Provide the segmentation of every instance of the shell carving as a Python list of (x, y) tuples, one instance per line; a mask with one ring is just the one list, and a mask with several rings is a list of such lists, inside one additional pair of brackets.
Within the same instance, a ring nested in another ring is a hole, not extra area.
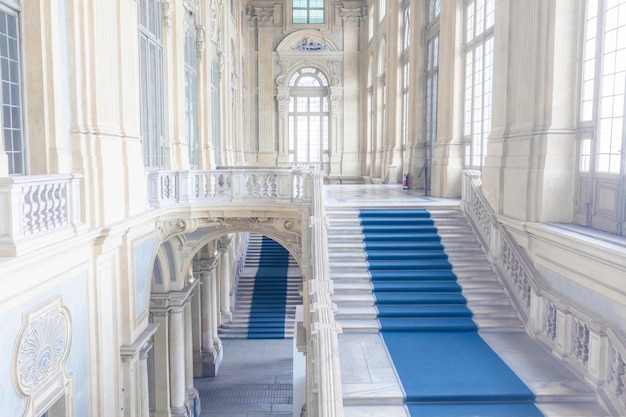
[(48, 311), (32, 320), (23, 328), (17, 351), (17, 382), (21, 391), (25, 394), (32, 393), (41, 383), (63, 371), (65, 362), (69, 352), (70, 338), (68, 320), (66, 315), (56, 309)]

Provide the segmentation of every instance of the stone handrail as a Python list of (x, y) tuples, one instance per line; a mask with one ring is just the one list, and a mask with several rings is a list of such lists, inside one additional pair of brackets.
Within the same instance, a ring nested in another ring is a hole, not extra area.
[(462, 207), (482, 245), (487, 250), (490, 261), (506, 287), (526, 327), (527, 333), (546, 346), (554, 355), (596, 389), (603, 404), (615, 415), (626, 415), (626, 337), (622, 332), (610, 329), (587, 312), (550, 292), (548, 287), (526, 252), (515, 240), (512, 235), (498, 219), (482, 192), (482, 185), (479, 171), (464, 171), (462, 194)]
[(270, 200), (275, 203), (311, 202), (311, 175), (309, 171), (300, 168), (278, 167), (267, 168), (249, 167), (229, 167), (222, 169), (203, 171), (161, 171), (148, 173), (148, 197), (149, 205), (154, 208), (166, 207), (175, 204), (206, 203), (223, 203), (227, 202), (252, 203), (262, 200)]
[(73, 233), (82, 224), (80, 206), (80, 197), (79, 184), (81, 176), (73, 174), (51, 175), (19, 176), (0, 178), (0, 213), (4, 213), (0, 217), (0, 256), (15, 256), (20, 252), (27, 251), (37, 246), (38, 238), (51, 233), (65, 231)]
[(313, 365), (307, 369), (314, 372), (307, 372), (307, 394), (306, 415), (324, 417), (343, 417), (343, 406), (339, 358), (338, 335), (341, 331), (341, 327), (335, 320), (335, 313), (336, 307), (331, 300), (331, 295), (333, 291), (332, 281), (329, 276), (329, 271), (327, 247), (327, 237), (323, 183), (323, 174), (319, 171), (315, 171), (313, 183), (314, 190), (313, 194), (312, 215), (310, 220), (311, 234), (311, 272), (312, 278), (306, 282), (304, 288), (306, 298), (305, 307), (307, 334), (307, 362)]

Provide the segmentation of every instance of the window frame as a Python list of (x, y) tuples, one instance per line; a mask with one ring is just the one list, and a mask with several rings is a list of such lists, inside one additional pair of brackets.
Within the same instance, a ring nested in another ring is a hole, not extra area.
[[(495, 23), (495, 0), (465, 0), (463, 12), (464, 32), (463, 48), (464, 52), (464, 88), (463, 131), (464, 167), (481, 170), (483, 166), (486, 153), (488, 138), (491, 131), (491, 126), (493, 106), (493, 72), (495, 45), (494, 31)], [(483, 23), (483, 31), (477, 31), (477, 6), (479, 2), (483, 5), (481, 18)], [(468, 37), (471, 22), (471, 38)], [(468, 14), (472, 5), (472, 15)], [(467, 61), (471, 53), (471, 62)], [(477, 51), (481, 57), (477, 59)], [(487, 8), (489, 3), (492, 8)], [(479, 82), (475, 81), (480, 78)]]
[[(2, 110), (0, 114), (0, 126), (2, 126), (2, 149), (7, 158), (9, 176), (18, 176), (27, 175), (29, 171), (28, 156), (28, 143), (26, 135), (24, 90), (23, 43), (21, 16), (21, 11), (17, 4), (9, 4), (3, 1), (0, 5), (0, 11), (6, 16), (14, 19), (15, 49), (14, 56), (17, 60), (11, 59), (8, 53), (10, 49), (7, 43), (6, 56), (1, 56), (0, 61), (3, 65), (0, 66), (0, 81), (2, 85), (2, 93), (0, 97), (0, 103)], [(4, 60), (15, 62), (16, 70), (7, 62), (6, 67), (9, 71), (9, 78), (4, 79)], [(11, 147), (8, 148), (7, 133), (11, 133)], [(11, 120), (9, 126), (4, 123), (8, 115)], [(20, 137), (15, 141), (13, 136), (17, 131)], [(14, 71), (17, 76), (17, 83), (12, 77)], [(9, 97), (5, 97), (6, 88), (10, 89), (8, 93)], [(18, 158), (19, 169), (14, 169)], [(15, 92), (12, 86), (16, 88), (18, 92)], [(7, 33), (7, 38), (7, 42), (10, 34)], [(18, 147), (15, 143), (19, 142)]]

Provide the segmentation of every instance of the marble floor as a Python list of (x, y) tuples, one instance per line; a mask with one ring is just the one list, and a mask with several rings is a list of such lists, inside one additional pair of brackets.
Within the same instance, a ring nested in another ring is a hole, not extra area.
[(201, 417), (293, 417), (293, 339), (269, 340), (223, 339), (224, 358), (216, 378), (196, 378), (194, 384), (199, 391), (201, 402)]

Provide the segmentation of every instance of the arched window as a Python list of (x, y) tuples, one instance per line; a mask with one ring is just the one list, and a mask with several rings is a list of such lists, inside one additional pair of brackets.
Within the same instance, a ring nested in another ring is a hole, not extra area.
[(288, 118), (289, 122), (289, 162), (305, 162), (324, 163), (328, 162), (329, 156), (328, 132), (329, 124), (328, 81), (322, 72), (314, 68), (304, 68), (295, 72), (289, 81), (290, 91), (290, 97)]
[(626, 163), (625, 159), (626, 139), (626, 108), (625, 104), (626, 90), (626, 21), (626, 5), (622, 2), (603, 0), (586, 0), (585, 6), (584, 36), (582, 46), (581, 93), (579, 124), (580, 139), (579, 146), (577, 194), (575, 219), (579, 224), (618, 234), (624, 234), (624, 224), (626, 220)]

